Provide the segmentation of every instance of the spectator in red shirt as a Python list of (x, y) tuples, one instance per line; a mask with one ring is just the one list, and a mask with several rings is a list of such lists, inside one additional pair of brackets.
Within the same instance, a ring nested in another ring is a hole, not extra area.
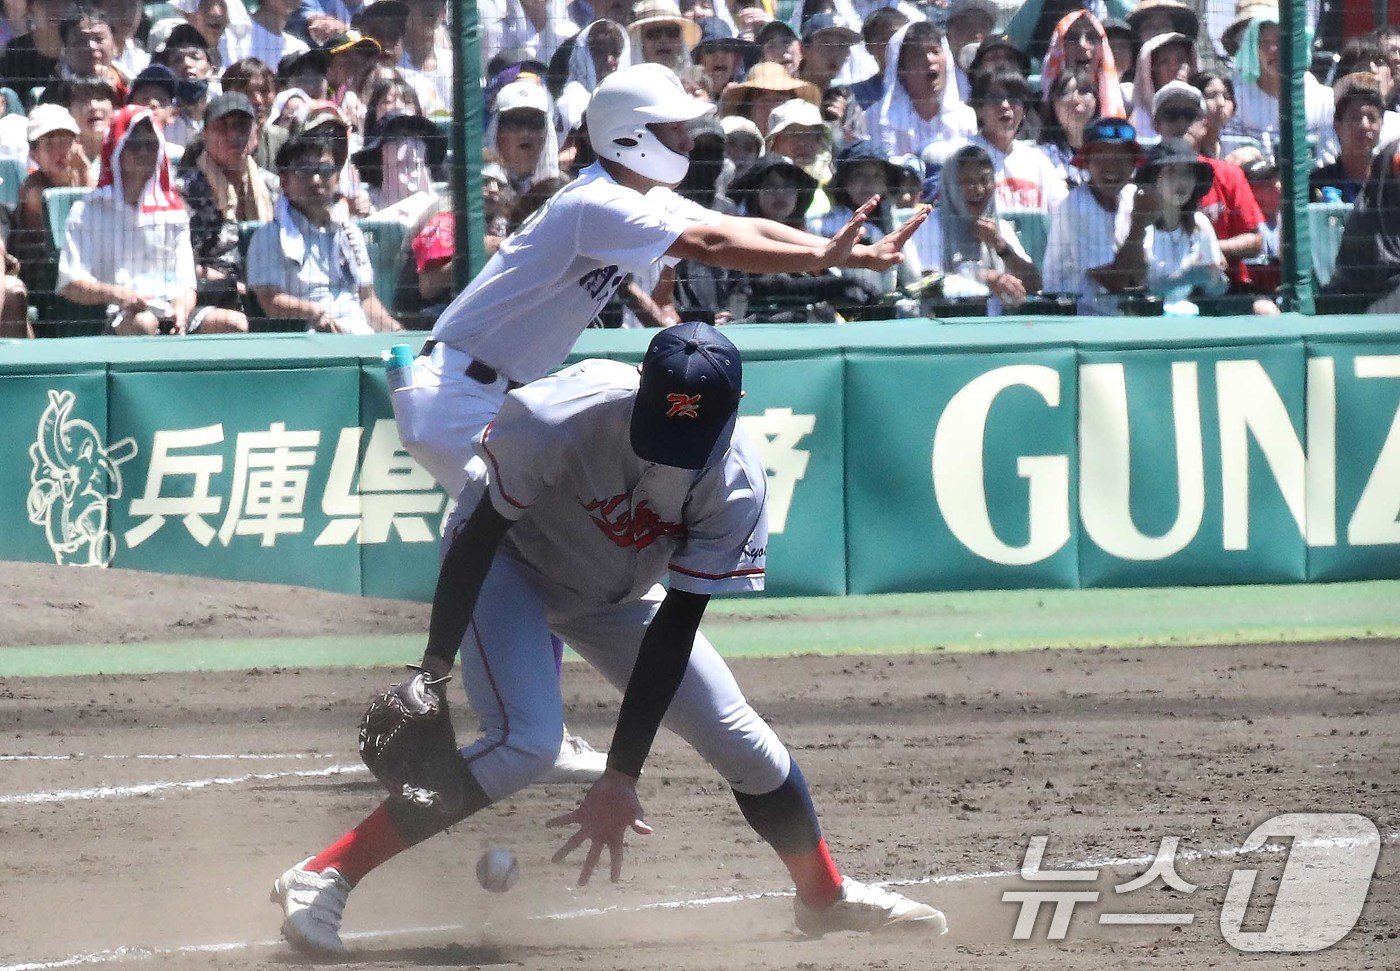
[[(1201, 155), (1200, 159), (1211, 167), (1214, 176), (1211, 188), (1200, 201), (1199, 211), (1209, 219), (1219, 241), (1220, 248), (1227, 261), (1227, 271), (1233, 293), (1259, 293), (1245, 260), (1259, 255), (1263, 246), (1261, 227), (1265, 220), (1243, 171), (1235, 164)], [(1153, 99), (1153, 125), (1162, 138), (1181, 137), (1199, 151), (1199, 141), (1206, 131), (1204, 98), (1199, 89), (1183, 81), (1170, 81), (1159, 89)], [(1262, 299), (1254, 302), (1254, 313), (1265, 315), (1279, 313), (1272, 300)]]

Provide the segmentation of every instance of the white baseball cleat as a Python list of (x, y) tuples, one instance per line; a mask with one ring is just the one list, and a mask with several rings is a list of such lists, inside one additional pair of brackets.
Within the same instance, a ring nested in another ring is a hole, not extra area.
[(585, 739), (565, 731), (559, 754), (554, 764), (545, 774), (540, 781), (547, 783), (563, 784), (592, 783), (599, 779), (606, 768), (606, 753), (595, 750)]
[(845, 877), (842, 882), (841, 895), (835, 903), (823, 910), (818, 910), (803, 902), (800, 897), (795, 899), (795, 916), (798, 930), (809, 936), (821, 936), (828, 933), (844, 931), (874, 932), (889, 929), (916, 929), (938, 935), (947, 933), (945, 916), (933, 907), (913, 901), (897, 893)]
[(284, 938), (298, 949), (316, 953), (339, 953), (346, 950), (339, 934), (342, 915), (351, 887), (334, 867), (317, 873), (304, 869), (311, 857), (284, 872), (274, 883), (269, 899), (281, 907), (285, 917), (281, 929)]

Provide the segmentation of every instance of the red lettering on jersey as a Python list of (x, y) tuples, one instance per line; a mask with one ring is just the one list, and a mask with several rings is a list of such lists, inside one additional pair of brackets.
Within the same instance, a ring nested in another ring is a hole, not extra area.
[(686, 530), (683, 524), (665, 522), (644, 499), (633, 509), (629, 509), (630, 494), (624, 493), (608, 499), (600, 499), (587, 502), (578, 500), (590, 519), (608, 539), (620, 548), (645, 549), (659, 538), (685, 538)]
[(667, 413), (666, 417), (698, 418), (698, 409), (702, 394), (688, 395), (681, 393), (671, 393), (666, 397), (670, 407)]

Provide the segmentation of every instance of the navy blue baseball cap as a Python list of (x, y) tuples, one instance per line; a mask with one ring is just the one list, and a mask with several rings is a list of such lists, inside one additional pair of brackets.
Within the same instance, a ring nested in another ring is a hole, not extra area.
[(740, 353), (733, 343), (713, 327), (703, 322), (685, 322), (660, 331), (650, 343), (642, 363), (640, 383), (633, 406), (630, 425), (630, 442), (635, 453), (645, 461), (677, 468), (700, 470), (718, 463), (730, 444), (742, 395), (742, 369)]
[(1142, 165), (1146, 159), (1134, 127), (1125, 120), (1109, 117), (1102, 117), (1091, 121), (1085, 130), (1081, 147), (1076, 152), (1071, 161), (1071, 165), (1082, 168), (1092, 147), (1096, 145), (1114, 145), (1128, 147), (1136, 153), (1138, 165)]

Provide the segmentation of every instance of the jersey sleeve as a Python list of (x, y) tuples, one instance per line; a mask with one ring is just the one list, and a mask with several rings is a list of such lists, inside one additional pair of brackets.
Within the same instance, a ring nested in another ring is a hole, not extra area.
[(519, 520), (536, 500), (557, 478), (561, 456), (554, 427), (537, 409), (531, 389), (523, 389), (507, 395), (496, 417), (476, 438), (475, 449), (484, 462), (485, 487), (497, 512), (510, 521)]
[[(664, 257), (667, 250), (685, 230), (702, 220), (694, 211), (679, 206), (673, 207), (665, 197), (653, 198), (653, 192), (643, 196), (633, 193), (626, 195), (619, 193), (606, 196), (589, 205), (585, 217), (578, 222), (577, 250), (580, 254), (604, 264), (615, 264), (630, 273), (641, 274)], [(707, 211), (695, 206), (702, 213)]]
[[(672, 557), (669, 567), (671, 588), (697, 594), (755, 592), (764, 589), (768, 532), (766, 505), (766, 474), (751, 445), (734, 447), (703, 497), (688, 508), (686, 523), (687, 535)], [(696, 506), (700, 507), (693, 519), (688, 511)], [(742, 433), (736, 431), (736, 444)]]

